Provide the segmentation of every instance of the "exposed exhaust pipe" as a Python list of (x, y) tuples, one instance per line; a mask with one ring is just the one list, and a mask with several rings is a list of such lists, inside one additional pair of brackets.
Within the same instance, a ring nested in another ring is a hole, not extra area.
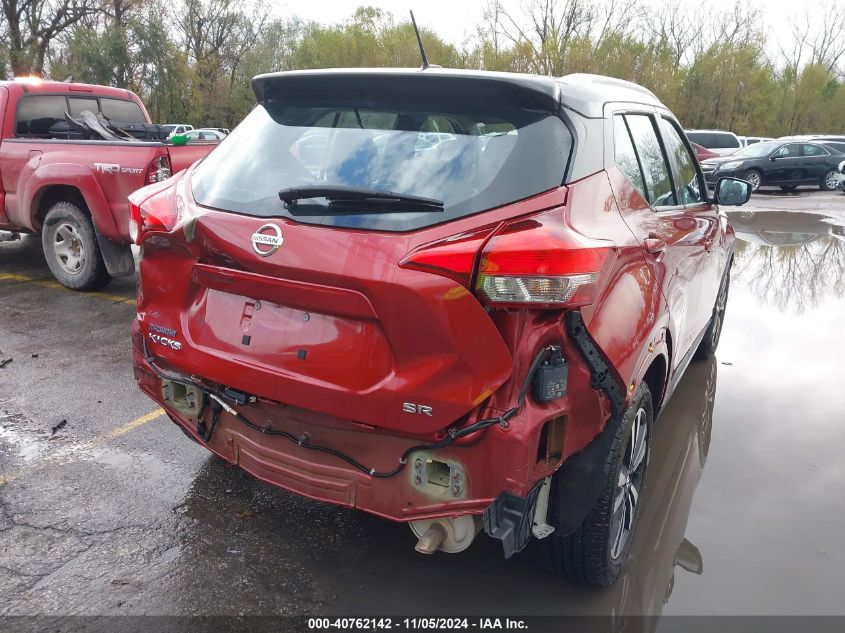
[(419, 539), (415, 547), (416, 551), (422, 554), (433, 554), (441, 545), (447, 536), (446, 529), (442, 523), (433, 521)]
[(464, 515), (455, 517), (447, 517), (430, 520), (411, 521), (410, 526), (412, 530), (419, 538), (415, 548), (417, 552), (424, 554), (431, 554), (438, 550), (450, 553), (458, 553), (468, 548), (482, 527), (479, 517), (472, 515)]

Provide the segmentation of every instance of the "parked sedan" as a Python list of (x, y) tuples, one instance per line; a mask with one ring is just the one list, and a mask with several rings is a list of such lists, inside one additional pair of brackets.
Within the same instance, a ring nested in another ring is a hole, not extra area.
[(843, 158), (843, 154), (837, 153), (821, 144), (810, 142), (796, 142), (770, 141), (752, 144), (727, 157), (715, 158), (703, 161), (701, 165), (708, 185), (714, 185), (720, 177), (739, 177), (749, 182), (755, 191), (761, 186), (779, 186), (785, 191), (792, 191), (800, 185), (815, 185), (826, 191), (834, 190), (837, 186), (838, 166)]

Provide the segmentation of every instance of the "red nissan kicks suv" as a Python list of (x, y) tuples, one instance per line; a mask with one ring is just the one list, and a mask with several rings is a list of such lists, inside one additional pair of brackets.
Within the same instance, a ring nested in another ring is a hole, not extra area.
[(132, 232), (143, 249), (133, 343), (137, 383), (190, 437), (258, 478), (301, 495), (410, 523), (420, 552), (464, 550), (481, 530), (502, 541), (508, 558), (535, 538), (543, 563), (589, 585), (607, 585), (617, 577), (630, 548), (642, 496), (653, 421), (693, 357), (711, 357), (718, 343), (727, 296), (734, 231), (716, 204), (743, 204), (751, 193), (747, 182), (724, 178), (710, 200), (690, 143), (678, 122), (651, 92), (627, 82), (587, 74), (555, 78), (431, 68), (423, 70), (333, 70), (277, 73), (254, 78), (257, 107), (208, 157), (185, 172), (132, 194)]

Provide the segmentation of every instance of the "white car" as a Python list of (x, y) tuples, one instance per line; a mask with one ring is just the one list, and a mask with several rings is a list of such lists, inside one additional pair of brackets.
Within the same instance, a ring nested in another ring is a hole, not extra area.
[(169, 133), (169, 136), (180, 134), (184, 134), (186, 132), (194, 129), (192, 125), (186, 124), (166, 124), (162, 126), (167, 129)]
[(740, 141), (744, 147), (750, 145), (755, 144), (761, 142), (775, 140), (771, 137), (744, 136), (739, 136)]
[(690, 141), (702, 146), (709, 150), (714, 152), (721, 156), (728, 156), (744, 146), (737, 135), (731, 132), (722, 130), (685, 130), (687, 136)]
[(188, 131), (183, 134), (189, 141), (200, 140), (214, 140), (218, 141), (223, 139), (226, 135), (218, 130), (216, 129), (202, 128), (204, 129), (195, 129)]

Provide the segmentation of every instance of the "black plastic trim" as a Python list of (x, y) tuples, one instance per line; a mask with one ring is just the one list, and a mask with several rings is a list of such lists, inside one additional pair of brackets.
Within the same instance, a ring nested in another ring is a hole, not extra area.
[(576, 530), (595, 504), (607, 480), (605, 465), (615, 436), (623, 417), (625, 404), (624, 389), (612, 372), (609, 363), (587, 332), (580, 312), (575, 311), (566, 313), (565, 320), (568, 334), (590, 369), (592, 377), (592, 387), (606, 394), (611, 405), (611, 415), (604, 429), (582, 450), (567, 459), (553, 478), (550, 494), (556, 501), (550, 504), (550, 522), (555, 528), (555, 536), (564, 536)]
[(586, 330), (581, 313), (577, 311), (570, 311), (565, 314), (565, 322), (569, 336), (575, 344), (591, 371), (592, 381), (592, 387), (605, 393), (609, 399), (612, 413), (611, 418), (621, 418), (625, 401), (624, 388), (615, 377), (608, 362)]
[(491, 505), (486, 508), (482, 516), (482, 523), (486, 534), (503, 542), (504, 558), (508, 559), (525, 548), (531, 540), (534, 513), (538, 496), (543, 484), (543, 479), (524, 498), (507, 492), (502, 492)]

